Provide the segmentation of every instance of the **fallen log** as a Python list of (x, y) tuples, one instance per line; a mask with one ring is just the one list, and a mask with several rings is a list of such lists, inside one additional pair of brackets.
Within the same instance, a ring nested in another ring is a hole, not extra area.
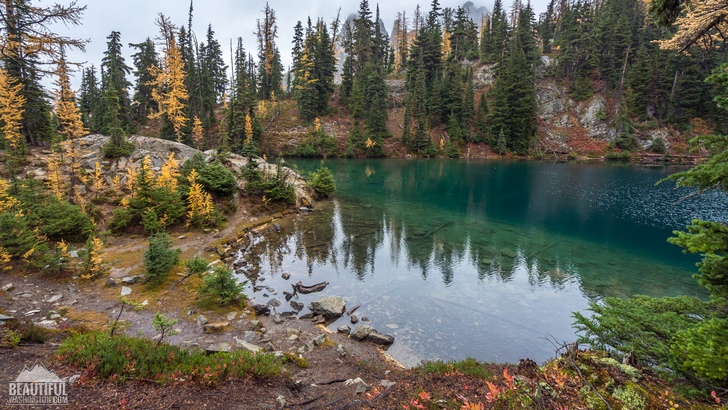
[(290, 285), (293, 287), (294, 291), (302, 294), (306, 294), (310, 293), (319, 292), (325, 289), (329, 282), (323, 282), (309, 286), (304, 286), (300, 280), (298, 283)]

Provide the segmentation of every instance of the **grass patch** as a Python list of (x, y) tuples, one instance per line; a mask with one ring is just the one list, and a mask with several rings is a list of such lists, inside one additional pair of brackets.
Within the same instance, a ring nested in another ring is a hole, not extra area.
[(440, 374), (460, 374), (477, 377), (483, 379), (490, 379), (494, 377), (494, 374), (490, 368), (490, 365), (479, 362), (472, 358), (468, 358), (461, 361), (451, 361), (445, 362), (441, 361), (427, 362), (420, 366), (421, 371), (425, 373)]
[(238, 351), (231, 353), (222, 352), (208, 355), (201, 351), (188, 351), (172, 345), (161, 344), (155, 348), (155, 342), (147, 339), (117, 335), (112, 337), (107, 333), (96, 331), (95, 332), (75, 334), (65, 339), (57, 351), (59, 359), (63, 362), (82, 368), (93, 376), (103, 380), (119, 382), (130, 380), (152, 380), (161, 384), (182, 381), (192, 381), (207, 385), (215, 385), (219, 382), (228, 378), (238, 378), (251, 375), (258, 378), (275, 378), (283, 373), (283, 361), (270, 354), (256, 354), (246, 351)]

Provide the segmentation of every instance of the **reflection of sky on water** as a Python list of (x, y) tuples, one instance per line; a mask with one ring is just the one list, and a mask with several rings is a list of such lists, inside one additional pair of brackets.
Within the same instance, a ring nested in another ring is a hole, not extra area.
[[(270, 232), (255, 249), (261, 259), (250, 264), (259, 268), (266, 285), (283, 291), (300, 279), (306, 284), (327, 281), (331, 283), (323, 293), (298, 296), (305, 303), (327, 294), (346, 296), (348, 307), (363, 303), (357, 314), (370, 318), (374, 327), (397, 338), (389, 354), (411, 366), (421, 359), (476, 357), (483, 360), (514, 361), (526, 356), (541, 362), (554, 354), (549, 337), (559, 342), (573, 340), (571, 311), (586, 309), (588, 302), (606, 296), (700, 294), (688, 262), (670, 263), (680, 258), (679, 249), (664, 246), (665, 234), (677, 223), (694, 216), (688, 208), (669, 212), (676, 194), (670, 187), (652, 187), (663, 174), (631, 168), (577, 167), (534, 167), (517, 163), (471, 164), (460, 162), (364, 162), (332, 163), (340, 190), (335, 201), (320, 204), (312, 215), (299, 217), (284, 225), (281, 234)], [(282, 281), (280, 273), (292, 272), (291, 281)], [(667, 248), (677, 254), (654, 258)], [(342, 318), (329, 327), (333, 329), (349, 320)], [(639, 204), (639, 191), (651, 192)], [(253, 296), (265, 303), (261, 291)], [(644, 239), (645, 232), (660, 237)], [(640, 220), (660, 217), (643, 225)], [(659, 238), (660, 244), (644, 243)], [(624, 243), (609, 242), (627, 237)]]

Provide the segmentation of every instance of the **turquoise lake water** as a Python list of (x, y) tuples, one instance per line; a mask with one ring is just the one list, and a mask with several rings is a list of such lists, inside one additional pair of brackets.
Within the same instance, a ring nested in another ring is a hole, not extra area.
[[(724, 220), (727, 201), (722, 193), (710, 193), (678, 202), (690, 190), (676, 190), (673, 183), (653, 184), (679, 169), (666, 167), (650, 168), (596, 164), (447, 160), (326, 160), (326, 165), (333, 171), (338, 189), (333, 200), (318, 203), (313, 213), (296, 217), (256, 246), (257, 258), (249, 265), (258, 277), (249, 284), (252, 298), (265, 304), (264, 290), (253, 292), (253, 284), (290, 291), (290, 284), (302, 280), (305, 285), (325, 281), (331, 283), (322, 293), (298, 296), (303, 304), (325, 295), (345, 296), (348, 307), (363, 304), (356, 314), (371, 320), (368, 324), (397, 338), (388, 353), (406, 365), (413, 366), (423, 360), (476, 358), (480, 360), (516, 362), (525, 356), (540, 362), (554, 356), (553, 342), (574, 341), (572, 311), (584, 311), (589, 303), (609, 296), (626, 297), (639, 293), (653, 296), (706, 295), (694, 279), (696, 256), (682, 254), (681, 248), (665, 242), (674, 229), (681, 229), (693, 218)], [(288, 161), (304, 172), (318, 167), (319, 161)], [(349, 321), (346, 315), (328, 327), (333, 330)], [(284, 271), (292, 274), (287, 282), (280, 277)], [(285, 303), (278, 311), (290, 310)]]

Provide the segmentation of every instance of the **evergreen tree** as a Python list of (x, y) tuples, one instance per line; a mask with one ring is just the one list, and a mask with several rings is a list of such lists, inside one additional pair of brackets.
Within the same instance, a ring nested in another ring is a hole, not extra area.
[(152, 73), (152, 67), (158, 65), (157, 61), (158, 57), (155, 48), (154, 42), (149, 37), (143, 42), (129, 45), (138, 51), (132, 55), (134, 67), (134, 74), (136, 77), (136, 83), (134, 87), (134, 95), (132, 107), (132, 118), (139, 123), (146, 123), (148, 116), (152, 113), (158, 111), (158, 106), (152, 97), (152, 84), (154, 80)]
[(107, 49), (104, 53), (101, 66), (103, 74), (102, 79), (102, 95), (104, 107), (104, 116), (101, 120), (101, 129), (103, 134), (110, 134), (112, 126), (119, 126), (123, 133), (128, 133), (132, 131), (131, 123), (129, 119), (130, 105), (128, 89), (132, 84), (126, 79), (126, 75), (131, 72), (131, 68), (125, 64), (125, 60), (121, 53), (122, 47), (120, 39), (120, 33), (116, 31), (112, 31), (108, 38)]
[(255, 97), (254, 90), (250, 81), (249, 61), (246, 57), (246, 53), (243, 47), (242, 38), (238, 38), (234, 64), (232, 90), (227, 115), (227, 138), (230, 149), (236, 152), (242, 149), (247, 136), (245, 132), (246, 116), (251, 115), (254, 105)]
[(215, 112), (216, 105), (221, 101), (227, 86), (227, 77), (226, 73), (227, 67), (223, 60), (223, 54), (220, 45), (214, 37), (214, 32), (209, 24), (206, 35), (206, 42), (200, 45), (200, 54), (199, 58), (200, 64), (200, 93), (202, 100), (201, 112), (202, 126), (207, 129), (217, 123)]
[(277, 29), (275, 12), (269, 6), (266, 1), (263, 21), (258, 20), (256, 34), (258, 42), (259, 59), (260, 63), (259, 68), (258, 82), (259, 86), (258, 93), (260, 99), (269, 99), (282, 89), (282, 77), (283, 67), (281, 62), (279, 50), (275, 44), (275, 40), (277, 37)]
[(82, 81), (79, 93), (79, 100), (81, 115), (84, 126), (93, 133), (99, 133), (101, 128), (98, 124), (99, 113), (101, 102), (101, 92), (96, 74), (95, 67), (93, 66), (83, 69)]

